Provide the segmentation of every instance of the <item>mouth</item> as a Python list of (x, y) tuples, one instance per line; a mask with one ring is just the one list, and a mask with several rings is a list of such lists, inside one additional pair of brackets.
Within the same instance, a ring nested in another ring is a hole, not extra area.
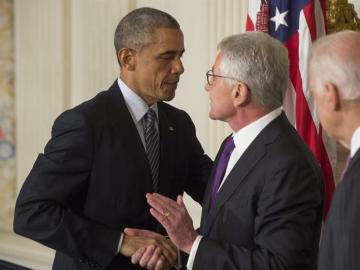
[(173, 81), (164, 81), (164, 85), (165, 84), (175, 85), (178, 84), (179, 80), (175, 80)]

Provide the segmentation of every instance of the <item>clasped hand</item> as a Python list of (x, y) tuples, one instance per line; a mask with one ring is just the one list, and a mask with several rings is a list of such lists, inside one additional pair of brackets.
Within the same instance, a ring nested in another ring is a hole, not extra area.
[(169, 239), (160, 234), (146, 230), (143, 230), (126, 228), (124, 231), (124, 236), (122, 244), (120, 248), (120, 253), (125, 256), (132, 257), (132, 264), (138, 264), (142, 267), (149, 269), (159, 270), (162, 269), (169, 269), (174, 266), (177, 261), (177, 248), (173, 245)]
[[(184, 252), (189, 254), (195, 240), (198, 235), (193, 226), (192, 220), (183, 202), (182, 196), (178, 196), (176, 201), (156, 193), (146, 195), (147, 201), (151, 207), (150, 212), (152, 215), (166, 230), (171, 242), (167, 242), (168, 245), (164, 246), (168, 253), (163, 253), (160, 246), (157, 247), (153, 244), (146, 247), (142, 246), (132, 254), (132, 263), (137, 264), (148, 269), (160, 270), (167, 269), (173, 266), (173, 249), (171, 253), (168, 247), (174, 247), (172, 243), (174, 243), (176, 247)], [(125, 233), (129, 235), (138, 236), (148, 236), (158, 234), (148, 231), (132, 229), (126, 229)], [(162, 239), (167, 239), (162, 236)]]

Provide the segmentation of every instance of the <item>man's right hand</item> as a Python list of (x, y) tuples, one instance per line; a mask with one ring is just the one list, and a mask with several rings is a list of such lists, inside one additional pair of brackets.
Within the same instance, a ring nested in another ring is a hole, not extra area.
[[(164, 266), (168, 265), (173, 266), (177, 261), (177, 251), (176, 247), (172, 244), (170, 240), (160, 234), (146, 230), (143, 230), (126, 228), (124, 231), (123, 240), (122, 244), (120, 248), (120, 253), (125, 256), (129, 257), (134, 255), (138, 250), (143, 251), (142, 254), (146, 253), (144, 259), (147, 253), (152, 254), (156, 254), (155, 258), (160, 258), (160, 262), (163, 261), (162, 263), (155, 263), (151, 261), (150, 265), (148, 265), (150, 260), (146, 260), (146, 265), (141, 265), (141, 261), (137, 261), (141, 266), (145, 267), (149, 269), (167, 269)], [(156, 265), (163, 266), (156, 268)]]
[(133, 254), (131, 258), (131, 262), (134, 264), (138, 264), (142, 267), (151, 270), (167, 270), (172, 269), (177, 267), (177, 266), (169, 263), (161, 253), (160, 248), (156, 248), (156, 250), (153, 246), (149, 246), (149, 247), (140, 249)]

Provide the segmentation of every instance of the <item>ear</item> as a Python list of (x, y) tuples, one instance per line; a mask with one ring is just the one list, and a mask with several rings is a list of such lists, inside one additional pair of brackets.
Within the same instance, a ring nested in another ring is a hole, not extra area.
[(233, 87), (232, 91), (232, 95), (235, 107), (243, 106), (247, 105), (250, 101), (250, 99), (251, 95), (250, 90), (246, 84), (242, 82), (238, 81)]
[(330, 82), (327, 82), (325, 85), (325, 89), (324, 98), (327, 104), (331, 110), (338, 111), (340, 108), (341, 103), (338, 87), (334, 84)]
[(133, 50), (129, 48), (123, 48), (118, 52), (117, 57), (118, 55), (118, 60), (122, 69), (127, 69), (125, 70), (131, 71), (135, 69), (136, 63), (136, 51)]

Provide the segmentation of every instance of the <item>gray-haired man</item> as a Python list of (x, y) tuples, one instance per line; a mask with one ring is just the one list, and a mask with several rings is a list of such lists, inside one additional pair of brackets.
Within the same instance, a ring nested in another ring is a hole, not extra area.
[[(165, 228), (170, 238), (180, 250), (189, 254), (188, 269), (249, 270), (261, 269), (284, 270), (294, 269), (311, 270), (316, 269), (324, 190), (321, 172), (317, 163), (312, 154), (289, 122), (281, 108), (284, 94), (288, 86), (289, 71), (287, 51), (280, 42), (263, 33), (257, 32), (250, 32), (228, 37), (221, 41), (218, 47), (219, 51), (212, 69), (207, 74), (207, 83), (205, 87), (210, 97), (210, 117), (215, 120), (225, 121), (234, 132), (225, 139), (218, 153), (204, 199), (200, 231), (195, 231), (180, 195), (175, 201), (156, 193), (147, 195), (147, 199), (152, 208), (151, 213)], [(145, 253), (140, 250), (132, 256), (134, 261), (141, 260)]]
[(345, 31), (322, 38), (315, 43), (312, 52), (310, 63), (310, 87), (317, 106), (318, 116), (327, 134), (337, 140), (344, 146), (350, 150), (350, 155), (340, 183), (335, 192), (324, 228), (320, 247), (319, 270), (355, 270), (360, 269), (360, 258), (359, 254), (360, 244), (360, 142), (360, 32)]

